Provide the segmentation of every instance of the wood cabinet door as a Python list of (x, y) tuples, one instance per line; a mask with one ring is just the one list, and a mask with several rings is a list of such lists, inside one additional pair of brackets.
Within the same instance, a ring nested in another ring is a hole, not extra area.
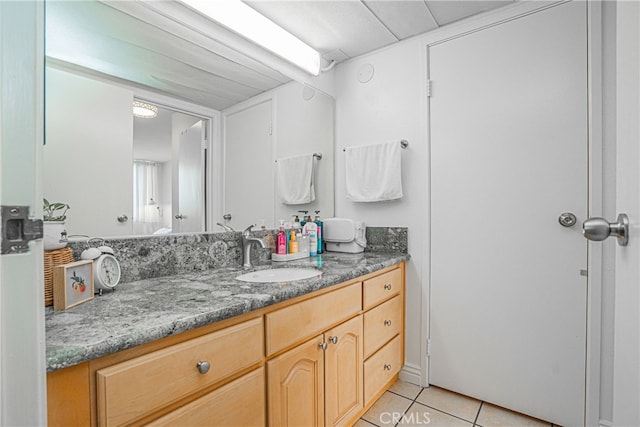
[(360, 315), (326, 332), (325, 339), (328, 345), (325, 354), (325, 408), (326, 426), (332, 426), (343, 425), (352, 419), (363, 406), (363, 319)]
[(323, 336), (319, 335), (283, 354), (269, 361), (267, 365), (268, 381), (268, 401), (269, 425), (273, 427), (298, 426), (324, 426), (324, 352), (322, 348)]

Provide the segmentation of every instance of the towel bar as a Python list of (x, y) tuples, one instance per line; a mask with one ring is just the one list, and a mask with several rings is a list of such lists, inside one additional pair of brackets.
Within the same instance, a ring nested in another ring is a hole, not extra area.
[[(322, 153), (313, 153), (313, 157), (319, 160), (323, 159), (322, 158)], [(276, 158), (275, 162), (279, 161)]]
[[(403, 139), (404, 140), (400, 140), (400, 144), (402, 149), (406, 149), (408, 147), (409, 143), (408, 141)], [(346, 148), (343, 148), (342, 152), (346, 151)]]

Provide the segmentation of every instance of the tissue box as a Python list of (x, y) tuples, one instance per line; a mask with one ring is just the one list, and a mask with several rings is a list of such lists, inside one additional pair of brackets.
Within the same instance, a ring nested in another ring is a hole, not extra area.
[(365, 232), (366, 228), (364, 222), (351, 220), (346, 218), (329, 218), (322, 220), (324, 221), (322, 233), (322, 237), (326, 245), (326, 250), (330, 252), (357, 253), (363, 252), (366, 246), (366, 241)]

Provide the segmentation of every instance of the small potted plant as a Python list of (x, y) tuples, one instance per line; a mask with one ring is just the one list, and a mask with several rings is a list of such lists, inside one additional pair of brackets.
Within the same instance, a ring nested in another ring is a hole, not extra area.
[(67, 245), (67, 233), (65, 229), (66, 212), (71, 208), (68, 204), (58, 202), (54, 203), (50, 203), (46, 198), (43, 201), (44, 240), (44, 250), (53, 250), (62, 248)]

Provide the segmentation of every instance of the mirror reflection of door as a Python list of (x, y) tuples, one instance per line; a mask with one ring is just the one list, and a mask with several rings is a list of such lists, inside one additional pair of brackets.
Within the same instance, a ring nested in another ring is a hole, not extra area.
[(176, 203), (173, 203), (173, 232), (197, 232), (204, 229), (204, 201), (202, 196), (204, 192), (205, 175), (204, 158), (204, 146), (205, 136), (202, 121), (198, 121), (189, 128), (181, 132), (178, 142), (179, 146), (177, 192)]
[[(153, 118), (134, 117), (133, 158), (133, 231), (135, 235), (165, 234), (175, 232), (200, 232), (204, 230), (205, 206), (204, 200), (205, 160), (204, 137), (207, 121), (197, 116), (188, 113), (176, 111), (166, 107), (158, 106), (157, 116)], [(176, 220), (176, 215), (181, 216), (184, 220)], [(183, 154), (188, 158), (182, 159)]]

